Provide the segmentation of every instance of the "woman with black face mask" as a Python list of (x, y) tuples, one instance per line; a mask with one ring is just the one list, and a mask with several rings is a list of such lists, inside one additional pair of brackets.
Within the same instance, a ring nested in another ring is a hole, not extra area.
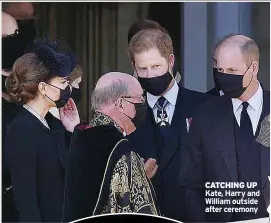
[[(67, 80), (70, 86), (71, 93), (70, 97), (74, 100), (75, 103), (77, 107), (78, 106), (81, 100), (81, 93), (80, 84), (82, 80), (83, 71), (82, 67), (78, 64), (77, 65), (69, 75), (67, 78)], [(57, 107), (54, 107), (50, 109), (48, 114), (46, 118), (52, 121), (52, 122), (57, 123), (56, 119), (60, 119), (59, 110)]]
[[(11, 179), (11, 185), (7, 188), (13, 192), (20, 222), (60, 222), (61, 218), (63, 202), (65, 174), (65, 166), (69, 145), (69, 140), (74, 128), (80, 121), (77, 109), (74, 102), (70, 97), (70, 88), (67, 81), (67, 77), (75, 65), (71, 62), (74, 61), (72, 54), (64, 54), (57, 53), (47, 45), (36, 45), (31, 52), (26, 53), (15, 62), (12, 72), (7, 79), (6, 84), (7, 91), (12, 101), (23, 105), (16, 117), (10, 125), (7, 133), (5, 147), (5, 159), (7, 163)], [(60, 108), (60, 115), (63, 126), (63, 129), (54, 130), (45, 119), (45, 117), (51, 107)]]

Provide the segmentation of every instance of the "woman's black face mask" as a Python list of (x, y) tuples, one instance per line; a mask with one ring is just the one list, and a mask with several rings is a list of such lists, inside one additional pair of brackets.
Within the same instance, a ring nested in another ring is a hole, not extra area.
[(64, 89), (62, 89), (53, 85), (47, 83), (47, 84), (60, 90), (60, 98), (56, 101), (52, 100), (49, 96), (45, 95), (48, 99), (55, 103), (57, 108), (59, 108), (64, 107), (67, 103), (69, 99), (71, 94), (71, 90), (69, 85)]

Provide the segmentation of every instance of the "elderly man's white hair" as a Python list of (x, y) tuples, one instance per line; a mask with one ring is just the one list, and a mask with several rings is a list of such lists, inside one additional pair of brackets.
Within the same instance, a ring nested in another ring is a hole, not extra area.
[(16, 18), (14, 18), (10, 15), (4, 12), (2, 12), (2, 37), (10, 35), (14, 33), (15, 33), (16, 29), (18, 29), (18, 25), (15, 19)]
[(136, 79), (130, 75), (125, 73), (117, 72), (111, 72), (104, 75), (99, 79), (93, 92), (91, 96), (91, 106), (92, 110), (98, 110), (105, 106), (107, 106), (111, 105), (116, 102), (118, 98), (126, 96), (130, 96), (130, 89), (131, 81), (133, 78), (136, 82)]

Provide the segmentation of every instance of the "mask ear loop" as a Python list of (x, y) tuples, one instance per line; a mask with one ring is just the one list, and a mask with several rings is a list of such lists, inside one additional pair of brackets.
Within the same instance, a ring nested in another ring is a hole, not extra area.
[[(120, 121), (122, 123), (123, 127), (123, 129), (121, 128), (123, 132), (123, 135), (126, 136), (126, 132), (124, 123), (123, 122), (121, 118)], [(123, 112), (119, 112), (123, 114), (131, 120), (129, 121), (133, 124), (130, 117), (124, 113)], [(123, 108), (122, 103), (120, 104), (121, 108)], [(115, 106), (117, 106), (117, 102), (116, 101)], [(125, 100), (123, 97), (122, 100)]]
[[(249, 83), (245, 88), (248, 88), (251, 83), (253, 79), (253, 72), (252, 75), (251, 79)], [(250, 68), (252, 64), (252, 62), (245, 72), (243, 76), (244, 79), (244, 77), (247, 73), (247, 72)]]
[(170, 73), (170, 61), (169, 59), (168, 66), (168, 71), (171, 75), (173, 80), (177, 83), (176, 78), (174, 77), (173, 70), (173, 66)]
[[(43, 98), (43, 100), (46, 100), (47, 96), (46, 97), (46, 93), (44, 94), (38, 89), (41, 94), (42, 94)], [(42, 90), (46, 91), (46, 87), (44, 82), (41, 87)]]

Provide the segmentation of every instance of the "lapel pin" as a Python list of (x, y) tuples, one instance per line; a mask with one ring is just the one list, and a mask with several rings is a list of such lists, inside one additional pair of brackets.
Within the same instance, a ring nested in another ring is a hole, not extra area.
[(186, 127), (188, 133), (191, 125), (192, 119), (192, 118), (186, 118)]

